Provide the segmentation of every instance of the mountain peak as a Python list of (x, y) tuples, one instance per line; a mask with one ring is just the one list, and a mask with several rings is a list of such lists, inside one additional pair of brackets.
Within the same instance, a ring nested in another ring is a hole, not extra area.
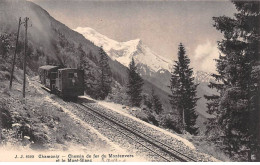
[(91, 41), (96, 45), (99, 46), (103, 46), (103, 48), (110, 57), (110, 58), (119, 62), (125, 66), (128, 67), (129, 64), (133, 57), (137, 65), (138, 64), (141, 65), (144, 70), (149, 70), (152, 72), (156, 72), (162, 69), (168, 70), (170, 71), (172, 66), (172, 62), (169, 60), (162, 57), (158, 55), (146, 46), (143, 43), (141, 39), (137, 39), (131, 40), (124, 42), (119, 42), (111, 39), (99, 33), (95, 30), (91, 28), (87, 27), (79, 27), (75, 29), (74, 30), (80, 33), (86, 38)]
[(136, 39), (132, 40), (124, 42), (122, 43), (127, 43), (132, 44), (137, 46), (142, 44), (142, 40), (140, 39)]

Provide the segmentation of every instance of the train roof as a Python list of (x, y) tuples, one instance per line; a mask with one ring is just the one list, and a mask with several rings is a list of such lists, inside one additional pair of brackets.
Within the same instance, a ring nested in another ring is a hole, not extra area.
[(58, 66), (47, 65), (39, 67), (39, 69), (47, 70), (56, 69), (60, 67)]
[(62, 71), (67, 70), (80, 70), (76, 68), (60, 68), (62, 69), (58, 69)]

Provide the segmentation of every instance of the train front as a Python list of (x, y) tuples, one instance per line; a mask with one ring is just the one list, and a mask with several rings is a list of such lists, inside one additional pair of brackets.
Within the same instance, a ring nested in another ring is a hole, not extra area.
[(68, 68), (58, 69), (58, 75), (56, 83), (57, 90), (58, 90), (60, 95), (65, 98), (74, 97), (74, 98), (84, 94), (84, 72), (83, 70)]

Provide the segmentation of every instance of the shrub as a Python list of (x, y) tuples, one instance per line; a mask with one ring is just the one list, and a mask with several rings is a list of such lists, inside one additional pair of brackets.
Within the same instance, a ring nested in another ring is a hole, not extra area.
[(4, 101), (0, 101), (0, 128), (2, 129), (6, 128), (4, 129), (8, 129), (12, 128), (12, 119), (9, 111), (7, 106), (7, 102), (5, 99)]
[(162, 119), (162, 126), (166, 128), (171, 129), (177, 133), (181, 134), (182, 133), (180, 129), (178, 128), (181, 128), (179, 124), (180, 123), (176, 121), (178, 120), (175, 120), (173, 116), (169, 115), (171, 116), (166, 115), (168, 116), (163, 116)]

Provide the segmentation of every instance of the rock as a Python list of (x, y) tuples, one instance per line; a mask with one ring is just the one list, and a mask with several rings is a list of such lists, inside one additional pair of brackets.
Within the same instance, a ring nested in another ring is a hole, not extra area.
[(63, 110), (61, 106), (58, 110), (58, 111), (63, 112), (65, 111)]
[(139, 109), (135, 108), (130, 109), (133, 111), (137, 111)]

